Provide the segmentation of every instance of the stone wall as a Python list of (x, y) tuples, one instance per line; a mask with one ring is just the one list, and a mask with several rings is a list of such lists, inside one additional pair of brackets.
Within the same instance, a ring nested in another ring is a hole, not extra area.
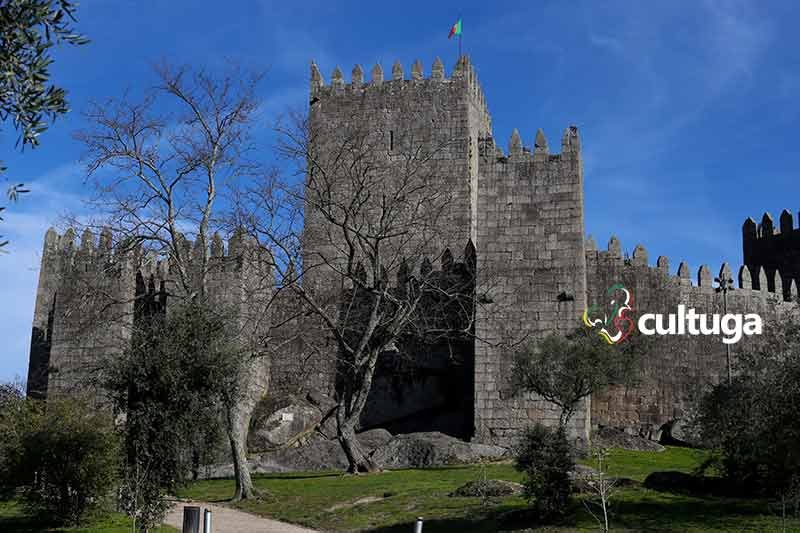
[[(167, 295), (175, 291), (177, 276), (174, 266), (149, 254), (135, 252), (119, 253), (113, 245), (111, 231), (103, 230), (98, 244), (90, 231), (85, 231), (77, 248), (74, 231), (68, 230), (61, 237), (52, 229), (46, 235), (33, 325), (34, 331), (29, 367), (29, 390), (40, 397), (74, 393), (91, 389), (100, 372), (103, 359), (127, 348), (135, 323), (149, 313), (171, 310)], [(239, 319), (236, 326), (252, 353), (264, 352), (257, 344), (269, 336), (281, 338), (289, 334), (265, 330), (277, 322), (264, 312), (270, 309), (269, 300), (273, 295), (275, 283), (265, 257), (239, 234), (231, 238), (227, 254), (221, 238), (215, 234), (209, 249), (206, 287), (211, 303), (236, 309)], [(188, 270), (196, 272), (199, 267), (199, 252), (190, 240), (185, 242)], [(265, 374), (270, 358), (265, 355), (259, 363)], [(47, 380), (42, 382), (40, 369), (46, 369)], [(265, 391), (266, 383), (263, 378), (261, 386)]]
[[(412, 154), (421, 154), (417, 161), (424, 159), (413, 171), (431, 176), (431, 184), (448, 197), (445, 217), (437, 229), (440, 234), (427, 253), (434, 256), (457, 243), (462, 243), (475, 236), (477, 185), (477, 147), (479, 138), (491, 134), (491, 121), (476, 74), (468, 59), (464, 56), (448, 78), (441, 60), (436, 58), (429, 78), (424, 75), (422, 64), (418, 60), (413, 64), (410, 79), (406, 79), (402, 65), (395, 62), (390, 79), (385, 79), (381, 65), (375, 65), (371, 71), (371, 79), (365, 82), (363, 70), (357, 64), (353, 69), (350, 83), (345, 83), (341, 70), (336, 67), (327, 86), (316, 66), (312, 63), (309, 118), (310, 144), (316, 158), (332, 169), (336, 164), (331, 158), (336, 157), (346, 139), (344, 131), (358, 136), (358, 128), (363, 127), (369, 132), (371, 145), (364, 151), (374, 166), (373, 172), (382, 172), (387, 169), (401, 172)], [(304, 236), (304, 255), (307, 261), (313, 261), (316, 252), (336, 256), (336, 244), (338, 237), (326, 232), (326, 223), (316, 211), (306, 206)], [(338, 193), (344, 195), (349, 191), (343, 190)]]
[[(491, 138), (482, 140), (479, 165), (478, 232), (476, 245), (478, 261), (475, 374), (476, 432), (480, 441), (509, 445), (518, 431), (536, 421), (552, 424), (557, 423), (559, 413), (555, 406), (532, 395), (513, 397), (507, 389), (513, 352), (526, 342), (551, 332), (566, 332), (575, 328), (586, 303), (586, 268), (584, 252), (583, 171), (577, 127), (569, 127), (563, 133), (560, 155), (551, 155), (544, 134), (538, 131), (532, 151), (523, 146), (519, 133), (515, 130), (511, 138), (508, 156), (498, 149)], [(588, 412), (585, 406), (573, 417), (571, 430), (574, 437), (588, 438)]]
[[(403, 365), (382, 364), (362, 426), (391, 425), (395, 430), (442, 429), (488, 443), (510, 445), (519, 430), (537, 421), (555, 425), (559, 413), (556, 407), (530, 394), (514, 397), (508, 387), (513, 352), (532, 340), (553, 332), (566, 333), (577, 327), (587, 304), (602, 304), (608, 287), (620, 281), (635, 294), (635, 312), (671, 313), (682, 303), (701, 312), (722, 314), (723, 297), (713, 290), (711, 269), (701, 266), (694, 284), (684, 262), (672, 276), (666, 257), (650, 266), (645, 248), (637, 246), (630, 259), (623, 258), (621, 243), (612, 238), (606, 251), (597, 251), (593, 240), (585, 243), (583, 173), (579, 133), (574, 126), (563, 131), (560, 154), (551, 154), (546, 137), (538, 130), (532, 146), (525, 146), (517, 130), (512, 134), (507, 154), (495, 145), (485, 96), (469, 58), (462, 57), (449, 76), (437, 58), (427, 78), (418, 60), (408, 76), (397, 62), (386, 77), (380, 64), (372, 68), (368, 82), (361, 67), (355, 66), (348, 84), (337, 66), (328, 84), (312, 63), (309, 108), (309, 149), (316, 158), (333, 158), (343, 131), (363, 125), (370, 133), (373, 163), (385, 169), (401, 168), (404, 147), (413, 146), (432, 155), (422, 167), (449, 202), (435, 241), (421, 253), (409, 257), (410, 241), (392, 251), (413, 271), (432, 266), (423, 257), (440, 257), (442, 271), (452, 267), (454, 257), (440, 252), (468, 244), (463, 263), (477, 264), (475, 342), (457, 344), (455, 356), (440, 346), (416, 350)], [(163, 292), (175, 283), (174, 266), (150, 256), (116, 254), (108, 231), (97, 241), (87, 232), (77, 247), (71, 230), (60, 236), (51, 229), (46, 235), (35, 308), (28, 382), (29, 394), (39, 397), (82, 389), (102, 355), (125, 348), (138, 313), (170, 307)], [(233, 235), (227, 248), (218, 235), (211, 240), (207, 288), (213, 301), (238, 308), (244, 337), (255, 352), (265, 337), (278, 347), (254, 369), (247, 400), (250, 404), (266, 391), (289, 395), (312, 391), (333, 396), (337, 347), (316, 318), (303, 316), (300, 302), (279, 290), (264, 260), (242, 235)], [(572, 437), (587, 438), (592, 427), (611, 425), (654, 437), (665, 422), (681, 417), (696, 396), (726, 375), (725, 348), (719, 338), (697, 336), (659, 337), (644, 361), (639, 385), (628, 387), (615, 386), (587, 400), (571, 421)], [(739, 287), (727, 296), (729, 312), (758, 312), (768, 324), (795, 316), (800, 270), (800, 233), (790, 212), (782, 212), (778, 229), (766, 213), (760, 225), (750, 218), (743, 226), (744, 263), (738, 274)], [(334, 257), (340, 242), (319, 212), (308, 208), (304, 215), (304, 266), (319, 263), (319, 257)], [(315, 268), (303, 278), (307, 289), (330, 294), (333, 310), (345, 284), (330, 268)], [(206, 252), (185, 241), (187, 256)], [(267, 316), (262, 311), (271, 297), (278, 298)], [(386, 189), (391, 188), (393, 175), (385, 175)], [(733, 354), (747, 344), (746, 340), (733, 346)], [(348, 189), (335, 192), (346, 199)]]
[[(645, 355), (639, 384), (631, 387), (615, 386), (592, 397), (592, 426), (611, 426), (624, 428), (630, 432), (656, 438), (662, 425), (671, 420), (681, 418), (700, 394), (727, 377), (726, 349), (720, 336), (669, 335), (653, 337), (652, 351)], [(587, 280), (587, 304), (605, 305), (607, 288), (621, 282), (633, 295), (634, 300), (632, 317), (636, 320), (644, 313), (676, 314), (680, 304), (706, 314), (724, 314), (723, 294), (714, 290), (712, 271), (705, 265), (699, 267), (693, 284), (689, 266), (685, 263), (680, 264), (675, 275), (671, 274), (668, 258), (661, 256), (651, 267), (645, 247), (636, 246), (630, 259), (623, 258), (621, 242), (612, 236), (605, 251), (597, 251), (594, 241), (590, 239), (586, 246)], [(749, 269), (743, 265), (735, 277), (727, 265), (722, 265), (719, 272), (727, 278), (738, 278), (737, 288), (727, 294), (727, 309), (729, 313), (759, 313), (767, 327), (797, 313), (797, 305), (784, 300), (780, 276), (774, 277), (771, 285), (778, 284), (778, 291), (767, 291), (768, 277), (762, 268), (754, 279), (761, 281), (762, 290), (755, 289)], [(732, 359), (748, 343), (747, 337), (732, 346)], [(786, 290), (796, 298), (797, 290), (793, 283)]]
[[(395, 63), (386, 79), (381, 65), (374, 65), (367, 82), (360, 66), (353, 67), (350, 83), (346, 83), (340, 69), (336, 67), (327, 85), (315, 64), (311, 67), (310, 118), (311, 147), (322, 167), (335, 168), (335, 157), (349, 134), (357, 136), (360, 125), (368, 129), (370, 145), (366, 153), (377, 174), (392, 168), (401, 173), (412, 155), (415, 173), (430, 177), (424, 192), (435, 191), (444, 198), (444, 214), (424, 238), (387, 243), (391, 253), (384, 253), (387, 275), (393, 279), (401, 267), (401, 260), (413, 271), (423, 268), (423, 256), (439, 261), (448, 247), (457, 250), (477, 235), (477, 213), (478, 139), (491, 134), (491, 121), (477, 76), (467, 57), (463, 57), (449, 75), (437, 57), (427, 77), (420, 61), (414, 62), (409, 78), (400, 63)], [(453, 413), (462, 402), (454, 400), (447, 368), (454, 369), (452, 360), (442, 360), (434, 350), (427, 353), (405, 354), (406, 362), (400, 366), (384, 362), (375, 379), (374, 391), (362, 420), (364, 428), (385, 423), (399, 427), (425, 411), (436, 411), (443, 423), (427, 429), (442, 429), (459, 426), (458, 435), (470, 436), (473, 430), (464, 431)], [(317, 211), (306, 204), (304, 234), (304, 283), (323, 302), (335, 301), (347, 283), (327, 265), (333, 259), (342, 257), (343, 239)], [(391, 197), (392, 180), (399, 181), (402, 176), (386, 176), (385, 185), (372, 192), (375, 197), (386, 190)], [(469, 345), (464, 363), (471, 370), (463, 378), (471, 385), (472, 349)], [(332, 393), (335, 353), (330, 353), (330, 380), (325, 392)], [(335, 194), (346, 198), (348, 182), (345, 178)], [(316, 339), (317, 343), (335, 351), (335, 343), (330, 339)], [(468, 404), (472, 403), (471, 387), (468, 393)], [(451, 389), (443, 395), (441, 387)], [(323, 329), (311, 324), (311, 329)]]
[(74, 231), (68, 230), (60, 237), (51, 229), (46, 238), (41, 272), (48, 277), (44, 294), (37, 295), (37, 309), (52, 300), (52, 315), (47, 396), (86, 393), (101, 401), (95, 392), (101, 361), (106, 357), (123, 350), (129, 341), (134, 312), (135, 270), (130, 257), (114, 254), (110, 232), (104, 231), (97, 242), (90, 231), (84, 232), (76, 248)]
[[(464, 250), (463, 259), (456, 260), (449, 250), (445, 252), (438, 268), (419, 277), (438, 289), (428, 291), (420, 305), (414, 324), (398, 341), (399, 353), (384, 353), (379, 360), (366, 407), (360, 418), (361, 430), (382, 427), (394, 433), (406, 433), (424, 431), (438, 431), (457, 437), (468, 439), (473, 436), (474, 340), (470, 334), (453, 332), (468, 330), (472, 316), (475, 263), (475, 250), (470, 241)], [(450, 331), (445, 334), (434, 334), (427, 338), (419, 329), (422, 324), (438, 331)], [(457, 299), (440, 295), (458, 295)]]

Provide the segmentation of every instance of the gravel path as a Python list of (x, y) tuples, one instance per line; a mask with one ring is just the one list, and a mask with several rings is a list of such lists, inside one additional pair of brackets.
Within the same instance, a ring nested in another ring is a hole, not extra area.
[(201, 519), (200, 532), (203, 533), (203, 527), (202, 523), (203, 509), (209, 509), (212, 513), (212, 533), (318, 533), (318, 532), (298, 526), (264, 518), (248, 513), (222, 506), (203, 502), (180, 502), (176, 504), (167, 515), (165, 523), (176, 528), (180, 531), (183, 523), (183, 507), (188, 505), (201, 507)]

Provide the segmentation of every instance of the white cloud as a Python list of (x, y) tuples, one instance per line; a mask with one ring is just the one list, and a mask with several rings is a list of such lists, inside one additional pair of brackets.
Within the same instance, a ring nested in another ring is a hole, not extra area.
[(48, 228), (56, 222), (58, 215), (69, 209), (80, 209), (80, 197), (67, 190), (80, 182), (82, 169), (78, 163), (66, 163), (58, 166), (29, 182), (31, 193), (25, 195), (16, 203), (8, 207), (4, 221), (0, 223), (0, 232), (11, 241), (7, 248), (8, 253), (0, 255), (0, 337), (4, 341), (0, 348), (0, 381), (9, 381), (17, 376), (26, 378), (31, 330), (44, 235)]

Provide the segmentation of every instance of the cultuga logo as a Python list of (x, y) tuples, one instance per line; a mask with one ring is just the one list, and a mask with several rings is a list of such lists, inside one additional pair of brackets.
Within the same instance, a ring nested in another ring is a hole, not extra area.
[(598, 316), (602, 311), (598, 305), (592, 305), (583, 312), (583, 323), (590, 328), (598, 328), (598, 333), (608, 344), (617, 344), (625, 340), (632, 332), (634, 328), (634, 322), (627, 314), (633, 311), (633, 296), (629, 290), (625, 288), (623, 284), (618, 283), (611, 286), (607, 291), (607, 296), (611, 297), (610, 304), (612, 308), (610, 315), (604, 314), (602, 319)]
[[(744, 315), (729, 313), (723, 315), (698, 313), (693, 309), (680, 304), (675, 314), (642, 313), (636, 324), (640, 333), (644, 335), (709, 335), (722, 336), (722, 343), (733, 344), (739, 342), (743, 336), (760, 335), (763, 330), (763, 323), (760, 315), (753, 313)], [(584, 311), (582, 319), (586, 326), (593, 329), (609, 344), (617, 344), (629, 337), (634, 328), (634, 320), (628, 315), (633, 312), (633, 294), (622, 283), (616, 283), (609, 288), (606, 293), (610, 300), (611, 314), (606, 314), (598, 305), (592, 305)]]

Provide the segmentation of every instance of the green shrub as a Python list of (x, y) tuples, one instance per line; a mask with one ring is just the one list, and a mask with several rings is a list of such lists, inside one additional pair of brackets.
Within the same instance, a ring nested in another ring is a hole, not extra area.
[(762, 342), (748, 348), (737, 356), (737, 373), (732, 382), (717, 385), (701, 400), (698, 420), (704, 441), (714, 449), (718, 458), (717, 466), (732, 484), (739, 486), (742, 491), (784, 497), (795, 494), (800, 474), (800, 414), (800, 327), (792, 324), (770, 331), (766, 331)]
[(233, 341), (230, 325), (234, 320), (225, 308), (214, 308), (198, 301), (172, 306), (169, 315), (155, 313), (141, 321), (133, 332), (131, 345), (122, 353), (112, 354), (103, 361), (103, 388), (117, 410), (126, 413), (123, 435), (124, 459), (119, 507), (143, 528), (158, 526), (169, 507), (168, 495), (184, 484), (192, 471), (220, 439), (217, 429), (228, 394), (234, 395), (237, 389), (234, 380), (243, 359)]
[(65, 522), (77, 523), (113, 490), (118, 464), (118, 442), (110, 414), (93, 408), (78, 400), (49, 400), (46, 404), (40, 401), (17, 398), (5, 400), (0, 407), (0, 468), (0, 484), (3, 496), (8, 497), (21, 493), (22, 499), (34, 512), (50, 514)]
[(542, 521), (557, 519), (565, 514), (571, 492), (571, 482), (569, 474), (574, 467), (570, 446), (563, 428), (552, 429), (539, 424), (524, 430), (517, 448), (516, 468), (525, 474), (525, 495), (529, 500)]

